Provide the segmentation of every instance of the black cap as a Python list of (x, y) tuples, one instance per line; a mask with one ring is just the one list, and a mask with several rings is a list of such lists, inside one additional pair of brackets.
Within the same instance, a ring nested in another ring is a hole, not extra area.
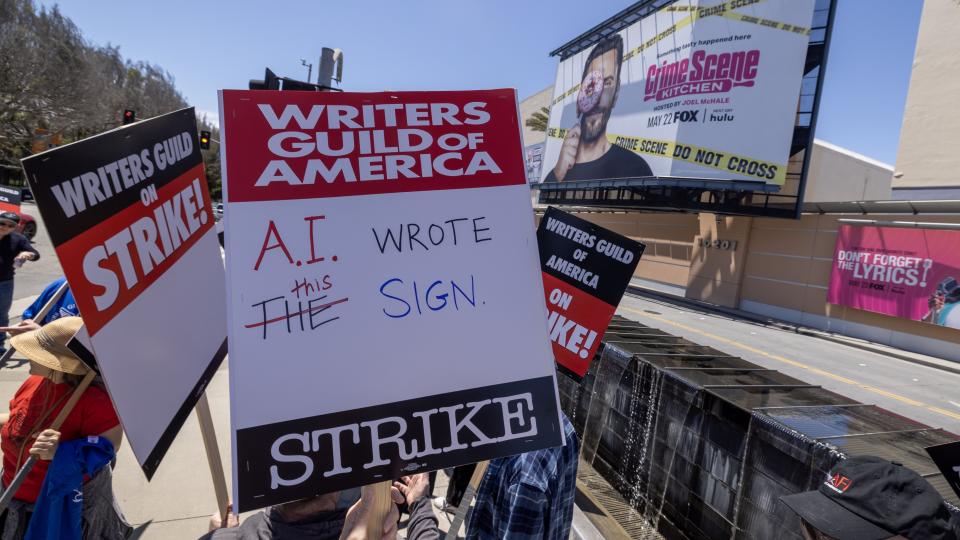
[(781, 497), (782, 501), (808, 523), (824, 534), (844, 540), (880, 540), (900, 535), (912, 540), (957, 540), (958, 536), (949, 523), (951, 516), (938, 492), (925, 480), (913, 471), (898, 464), (874, 456), (856, 456), (847, 459), (835, 467), (818, 490)]
[(4, 212), (0, 213), (0, 220), (5, 220), (10, 221), (18, 225), (20, 221), (20, 217), (17, 213), (9, 211)]

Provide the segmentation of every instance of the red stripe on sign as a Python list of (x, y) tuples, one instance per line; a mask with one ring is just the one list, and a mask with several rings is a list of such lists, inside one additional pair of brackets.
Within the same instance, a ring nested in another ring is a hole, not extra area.
[[(179, 260), (215, 223), (202, 163), (156, 191), (156, 197), (147, 205), (140, 203), (131, 205), (55, 249), (89, 332), (93, 335), (134, 300)], [(148, 190), (143, 190), (142, 197), (154, 198)]]
[(526, 183), (515, 91), (498, 90), (442, 92), (339, 93), (335, 92), (281, 92), (226, 90), (222, 92), (224, 149), (226, 157), (225, 178), (229, 202), (297, 199), (488, 187)]
[(548, 312), (548, 331), (557, 363), (583, 377), (587, 371), (603, 336), (617, 308), (597, 298), (544, 272), (542, 274)]

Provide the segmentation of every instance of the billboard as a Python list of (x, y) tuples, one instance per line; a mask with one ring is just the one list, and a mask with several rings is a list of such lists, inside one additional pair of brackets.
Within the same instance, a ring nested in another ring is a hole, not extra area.
[(378, 481), (563, 444), (553, 358), (549, 342), (530, 195), (525, 174), (514, 90), (358, 93), (239, 91), (221, 92), (222, 155), (225, 202), (225, 246), (227, 273), (234, 501), (242, 511)]
[(223, 287), (224, 270), (214, 226), (212, 208), (199, 147), (194, 109), (188, 108), (120, 128), (24, 159), (22, 164), (53, 245), (81, 313), (102, 374), (134, 454), (148, 478), (152, 476), (183, 423), (226, 355), (226, 294)]
[(814, 10), (814, 0), (744, 0), (718, 1), (678, 0), (559, 63), (541, 180), (547, 182), (644, 177), (666, 177), (750, 181), (782, 187), (785, 182)]
[(960, 329), (960, 231), (841, 225), (838, 234), (828, 293), (830, 303), (897, 317)]

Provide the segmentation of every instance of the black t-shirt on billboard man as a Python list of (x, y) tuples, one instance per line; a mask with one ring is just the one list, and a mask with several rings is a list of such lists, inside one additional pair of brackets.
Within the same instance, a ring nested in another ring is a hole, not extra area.
[[(615, 144), (609, 144), (609, 149), (601, 158), (591, 161), (576, 164), (567, 171), (562, 181), (569, 181), (653, 176), (651, 169), (644, 159), (640, 156)], [(555, 182), (559, 181), (552, 170), (544, 181)]]
[(591, 51), (587, 58), (577, 100), (578, 124), (566, 133), (557, 162), (544, 180), (548, 182), (653, 176), (651, 169), (642, 157), (617, 145), (611, 144), (607, 138), (607, 125), (618, 96), (620, 84), (620, 67), (623, 56), (623, 42), (621, 37), (615, 34), (598, 43)]

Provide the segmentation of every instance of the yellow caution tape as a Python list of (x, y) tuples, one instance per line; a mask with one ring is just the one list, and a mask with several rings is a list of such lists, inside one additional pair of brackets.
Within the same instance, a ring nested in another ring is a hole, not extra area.
[[(766, 0), (732, 0), (710, 7), (688, 6), (668, 6), (662, 11), (673, 12), (689, 12), (690, 15), (682, 19), (636, 47), (624, 53), (623, 59), (624, 63), (682, 29), (692, 24), (698, 19), (713, 16), (721, 16), (735, 21), (749, 23), (806, 36), (810, 35), (810, 29), (776, 21), (733, 12), (733, 10), (760, 3)], [(556, 105), (579, 91), (580, 83), (553, 99), (552, 105)]]
[[(711, 168), (731, 174), (737, 174), (772, 184), (781, 185), (785, 184), (787, 168), (786, 164), (773, 163), (749, 157), (678, 142), (653, 139), (649, 138), (607, 134), (608, 141), (635, 153), (657, 156)], [(548, 128), (547, 135), (553, 138), (564, 138), (569, 130), (561, 128)]]

